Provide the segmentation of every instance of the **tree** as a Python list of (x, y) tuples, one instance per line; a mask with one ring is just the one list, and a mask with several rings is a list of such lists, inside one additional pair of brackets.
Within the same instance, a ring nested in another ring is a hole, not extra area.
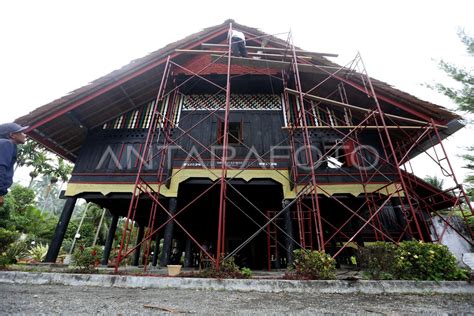
[[(458, 87), (454, 88), (440, 83), (436, 84), (433, 88), (439, 92), (449, 97), (457, 106), (458, 110), (473, 114), (474, 114), (474, 76), (473, 69), (465, 67), (461, 68), (455, 65), (442, 60), (439, 63), (440, 69), (444, 71), (447, 75), (457, 83)], [(462, 156), (468, 162), (465, 167), (468, 171), (468, 175), (464, 180), (467, 187), (467, 192), (472, 201), (474, 198), (474, 155), (470, 154), (474, 151), (474, 146), (468, 147), (469, 154)], [(463, 31), (459, 31), (458, 35), (463, 43), (466, 47), (466, 50), (471, 58), (474, 58), (474, 38), (468, 35)], [(474, 229), (474, 217), (470, 217), (469, 222), (471, 229)], [(465, 214), (471, 211), (467, 209), (460, 210)], [(461, 216), (463, 214), (456, 214)]]
[(23, 166), (27, 165), (28, 162), (32, 160), (36, 152), (39, 145), (38, 143), (31, 139), (28, 139), (25, 144), (20, 145), (18, 146), (17, 159), (16, 163), (15, 170), (19, 167), (23, 167)]
[(56, 215), (60, 215), (65, 203), (65, 199), (59, 199), (60, 192), (60, 188), (57, 183), (51, 184), (50, 180), (51, 176), (49, 175), (45, 175), (40, 178), (34, 181), (31, 188), (36, 194), (36, 206), (44, 212), (52, 213)]
[(36, 243), (42, 242), (43, 243), (49, 243), (53, 236), (54, 232), (58, 219), (57, 217), (46, 213), (43, 213), (37, 208), (30, 204), (26, 209), (24, 214), (13, 212), (11, 218), (14, 223), (17, 230), (28, 235), (31, 240), (35, 240)]
[(439, 189), (443, 189), (444, 181), (444, 179), (439, 178), (436, 176), (426, 176), (424, 179), (424, 181), (428, 183), (434, 187), (435, 187)]
[[(444, 71), (448, 76), (459, 84), (460, 88), (454, 88), (440, 83), (436, 84), (433, 88), (450, 98), (458, 106), (459, 110), (474, 113), (474, 74), (472, 69), (464, 68), (460, 68), (457, 66), (448, 62), (441, 60), (439, 64), (440, 69)], [(474, 38), (468, 35), (463, 31), (459, 31), (458, 35), (464, 44), (469, 55), (474, 59)]]
[(105, 243), (105, 238), (106, 240), (109, 224), (110, 226), (111, 218), (106, 212), (104, 217), (102, 218), (105, 210), (98, 205), (92, 204), (87, 210), (87, 215), (88, 223), (93, 227), (94, 233), (93, 237), (95, 237), (95, 232), (99, 231), (99, 238), (98, 243), (101, 244)]
[(46, 174), (50, 172), (51, 168), (51, 166), (49, 163), (51, 159), (47, 156), (46, 150), (38, 148), (29, 159), (26, 163), (27, 166), (32, 166), (34, 170), (29, 173), (31, 179), (28, 187), (31, 188), (32, 185), (34, 180), (38, 175), (46, 173)]
[(31, 190), (24, 187), (20, 185), (15, 185), (11, 187), (10, 194), (9, 194), (12, 198), (12, 204), (13, 210), (19, 213), (25, 213), (27, 208), (34, 205), (35, 193)]
[(61, 184), (55, 196), (56, 200), (58, 199), (63, 185), (68, 179), (73, 169), (73, 166), (69, 164), (62, 158), (58, 157), (54, 164), (51, 164), (49, 168), (45, 170), (45, 174), (46, 174), (44, 178), (48, 178), (48, 183), (44, 187), (44, 200), (42, 204), (41, 209), (43, 211), (49, 207), (54, 206), (54, 201), (51, 201), (52, 191), (55, 187), (58, 181), (61, 180)]
[[(17, 164), (15, 168), (25, 166), (33, 167), (33, 170), (29, 174), (31, 179), (28, 187), (34, 190), (37, 196), (37, 205), (42, 211), (49, 210), (56, 215), (62, 208), (64, 201), (58, 199), (63, 185), (68, 179), (74, 167), (62, 158), (50, 153), (38, 143), (30, 139), (24, 144), (19, 147), (17, 158)], [(34, 180), (40, 175), (44, 176), (39, 182)], [(59, 180), (60, 182), (59, 190), (56, 186)]]
[(0, 221), (1, 226), (6, 228), (11, 231), (17, 231), (28, 235), (30, 239), (38, 242), (49, 243), (52, 237), (58, 220), (58, 217), (48, 214), (41, 214), (40, 210), (35, 207), (35, 194), (31, 189), (18, 185), (14, 185), (6, 197), (6, 202), (3, 207), (0, 207), (0, 214), (9, 215)]
[[(448, 62), (441, 60), (439, 64), (440, 69), (444, 71), (447, 75), (457, 83), (458, 87), (456, 88), (439, 83), (430, 87), (434, 89), (450, 98), (457, 106), (459, 110), (474, 114), (474, 73), (472, 68), (466, 67), (462, 68)], [(468, 175), (464, 182), (468, 185), (468, 193), (472, 199), (474, 196), (474, 155), (468, 154), (463, 156), (467, 162), (466, 169), (468, 169)], [(468, 35), (462, 30), (457, 33), (462, 43), (466, 46), (466, 50), (470, 57), (474, 59), (474, 38)], [(474, 147), (469, 147), (468, 149), (470, 153), (474, 151)]]
[[(470, 196), (471, 200), (474, 199), (474, 174), (472, 171), (474, 171), (474, 155), (468, 155), (470, 154), (462, 156), (467, 160), (467, 165), (464, 167), (470, 170), (471, 170), (471, 173), (465, 178), (466, 183), (470, 184), (468, 190), (468, 195)], [(470, 150), (473, 151), (474, 147), (471, 147)]]
[[(92, 246), (97, 232), (99, 229), (99, 234), (97, 244), (104, 244), (106, 239), (111, 220), (111, 218), (108, 214), (100, 221), (105, 210), (99, 206), (93, 203), (82, 204), (82, 206), (76, 205), (73, 218), (72, 218), (65, 235), (64, 249), (67, 251), (71, 250), (69, 248), (73, 241), (78, 228), (80, 224), (79, 232), (80, 238), (77, 242), (78, 245), (87, 246)], [(84, 217), (84, 220), (81, 225), (81, 218)]]
[(52, 184), (54, 178), (61, 180), (61, 186), (59, 190), (60, 192), (61, 190), (63, 185), (69, 178), (73, 170), (73, 166), (66, 162), (63, 158), (59, 157), (57, 160), (57, 164), (52, 170), (52, 176), (51, 180)]

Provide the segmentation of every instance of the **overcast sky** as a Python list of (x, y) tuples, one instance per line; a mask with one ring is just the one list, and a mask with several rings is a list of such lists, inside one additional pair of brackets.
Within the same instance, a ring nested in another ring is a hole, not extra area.
[[(241, 24), (258, 28), (269, 34), (280, 34), (283, 39), (291, 29), (295, 45), (310, 51), (337, 53), (341, 56), (332, 60), (345, 65), (359, 50), (366, 65), (369, 75), (425, 100), (447, 107), (452, 107), (450, 100), (420, 86), (424, 83), (447, 80), (438, 69), (433, 59), (444, 59), (462, 65), (468, 65), (467, 53), (455, 33), (461, 28), (474, 35), (474, 1), (414, 1), (333, 1), (236, 1), (231, 5), (226, 1), (139, 1), (102, 1), (98, 0), (64, 1), (33, 1), (12, 0), (0, 2), (0, 123), (11, 121), (84, 85), (91, 81), (168, 44), (207, 27), (219, 24), (230, 18)], [(465, 130), (448, 142), (452, 155), (460, 151), (456, 148), (472, 134)], [(455, 164), (458, 171), (463, 162), (457, 158)]]

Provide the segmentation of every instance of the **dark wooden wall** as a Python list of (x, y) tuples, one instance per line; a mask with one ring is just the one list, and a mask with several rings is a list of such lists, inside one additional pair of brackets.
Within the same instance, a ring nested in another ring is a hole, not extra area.
[[(147, 129), (96, 129), (90, 131), (76, 163), (71, 182), (96, 182), (133, 183), (138, 169), (138, 156), (143, 153)], [(235, 110), (230, 113), (229, 121), (240, 125), (242, 133), (242, 144), (230, 144), (235, 150), (235, 156), (229, 160), (232, 168), (269, 168), (289, 170), (291, 165), (289, 150), (288, 130), (283, 128), (284, 124), (282, 112), (273, 110)], [(204, 163), (208, 167), (220, 168), (219, 162), (222, 152), (218, 138), (225, 112), (219, 111), (212, 115), (207, 111), (182, 111), (179, 126), (172, 129), (172, 142), (167, 156), (164, 176), (167, 177), (172, 168), (180, 168), (184, 165), (188, 168), (202, 168)], [(323, 162), (317, 168), (317, 180), (322, 183), (337, 182), (335, 183), (354, 182), (347, 174), (359, 175), (357, 168), (348, 166), (340, 168), (328, 168), (327, 163)], [(328, 129), (311, 129), (310, 136), (314, 147), (322, 154), (333, 144), (341, 140), (344, 134)], [(144, 168), (145, 178), (155, 183), (163, 140), (163, 133), (157, 132), (158, 141), (153, 142), (152, 153), (155, 157)], [(379, 164), (385, 159), (377, 130), (363, 132), (359, 137), (359, 141), (376, 149), (381, 158)], [(304, 142), (300, 131), (295, 134), (296, 147), (303, 146)], [(298, 161), (301, 163), (306, 161), (304, 150), (299, 150)], [(299, 168), (299, 179), (303, 180), (309, 171)], [(280, 148), (272, 152), (280, 157), (271, 160), (270, 153), (273, 146)], [(218, 157), (213, 156), (208, 149), (214, 145), (213, 151)], [(375, 176), (374, 182), (387, 180)], [(390, 167), (383, 167), (386, 173), (390, 173)], [(189, 158), (190, 151), (196, 159)], [(320, 157), (315, 155), (314, 162)]]

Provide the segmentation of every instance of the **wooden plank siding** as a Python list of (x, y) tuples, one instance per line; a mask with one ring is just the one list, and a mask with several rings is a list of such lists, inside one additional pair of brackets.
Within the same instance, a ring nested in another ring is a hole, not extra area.
[[(138, 168), (138, 154), (142, 153), (147, 129), (96, 129), (90, 132), (78, 158), (71, 182), (134, 183)], [(244, 144), (230, 144), (235, 150), (235, 156), (229, 160), (230, 168), (260, 169), (264, 168), (288, 170), (291, 165), (289, 150), (288, 129), (283, 128), (284, 124), (282, 111), (272, 110), (261, 111), (257, 110), (232, 110), (228, 121), (242, 124), (242, 140)], [(218, 147), (219, 126), (225, 113), (221, 110), (210, 116), (208, 111), (182, 111), (178, 127), (173, 128), (172, 137), (177, 143), (171, 144), (169, 162), (165, 168), (165, 178), (169, 176), (172, 169), (187, 168), (203, 168), (203, 163), (209, 168), (220, 168), (220, 159), (212, 156), (202, 145), (207, 147), (214, 146), (214, 151), (220, 158), (222, 151)], [(360, 172), (353, 166), (344, 166), (340, 168), (330, 168), (325, 160), (317, 167), (317, 181), (323, 183), (334, 183), (357, 182), (353, 179), (360, 178)], [(313, 145), (322, 155), (333, 144), (340, 140), (341, 135), (332, 130), (309, 130)], [(376, 130), (364, 131), (362, 142), (375, 148), (379, 154), (383, 152)], [(145, 180), (155, 183), (160, 157), (158, 154), (145, 169)], [(298, 179), (304, 182), (309, 181), (308, 170), (298, 168)], [(275, 152), (280, 158), (271, 160), (270, 154), (272, 147), (278, 145), (283, 147)], [(301, 146), (304, 144), (301, 131), (297, 131), (295, 142)], [(302, 163), (306, 162), (304, 150), (299, 150), (298, 162)], [(162, 138), (153, 147), (153, 153), (157, 153), (162, 144)], [(375, 182), (388, 180), (378, 175), (371, 180)], [(191, 159), (188, 155), (191, 151), (198, 159)], [(384, 170), (390, 174), (391, 168), (386, 166)], [(314, 161), (320, 158), (315, 154)], [(256, 156), (252, 149), (262, 157)]]

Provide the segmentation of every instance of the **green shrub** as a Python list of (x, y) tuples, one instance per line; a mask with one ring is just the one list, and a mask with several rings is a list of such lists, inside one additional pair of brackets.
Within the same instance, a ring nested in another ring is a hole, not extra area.
[(81, 245), (74, 251), (72, 258), (75, 265), (83, 272), (90, 272), (94, 271), (99, 264), (102, 257), (102, 248), (99, 246), (89, 247), (85, 247)]
[(35, 194), (33, 190), (29, 188), (19, 185), (12, 185), (10, 192), (7, 196), (9, 196), (13, 205), (14, 210), (19, 213), (24, 213), (29, 206), (33, 206), (35, 202)]
[(360, 249), (359, 252), (359, 259), (360, 267), (365, 270), (368, 275), (371, 279), (392, 279), (415, 280), (466, 280), (469, 274), (464, 270), (459, 268), (456, 263), (456, 259), (446, 246), (437, 244), (414, 241), (403, 241), (397, 246), (391, 243), (377, 242)]
[(4, 252), (7, 250), (11, 243), (12, 243), (17, 239), (19, 235), (17, 232), (8, 230), (4, 228), (0, 228), (0, 252)]
[[(215, 278), (247, 278), (251, 277), (251, 271), (247, 268), (243, 268), (241, 272), (238, 265), (234, 262), (234, 256), (225, 260), (221, 259), (219, 272), (217, 271), (216, 266), (212, 265), (211, 267), (200, 272), (199, 275), (200, 277)], [(249, 274), (250, 271), (250, 276)]]
[(336, 270), (336, 261), (329, 255), (324, 252), (314, 251), (303, 249), (294, 250), (294, 260), (293, 264), (295, 273), (297, 277), (307, 279), (334, 279)]
[(65, 253), (69, 253), (71, 249), (73, 241), (72, 239), (64, 239), (61, 246), (61, 250), (65, 252)]
[(457, 266), (456, 259), (446, 246), (437, 244), (419, 242), (415, 241), (406, 241), (399, 244), (399, 247), (397, 248), (393, 268), (395, 276), (399, 279), (412, 280), (433, 280), (437, 281), (444, 280), (466, 280), (468, 276), (467, 272)]
[(28, 253), (28, 242), (25, 240), (18, 240), (14, 242), (8, 247), (8, 248), (6, 252), (8, 257), (13, 259), (13, 263), (17, 263), (20, 259), (23, 259), (27, 257)]
[(251, 269), (246, 267), (243, 267), (240, 272), (241, 272), (243, 278), (252, 278), (253, 275)]
[(4, 268), (8, 265), (12, 263), (10, 258), (9, 258), (5, 252), (4, 253), (0, 253), (0, 269)]
[(18, 237), (18, 233), (2, 228), (0, 228), (0, 268), (2, 268), (9, 264), (14, 263), (14, 258), (10, 257), (7, 250), (10, 246)]
[(395, 259), (396, 246), (394, 244), (385, 242), (375, 242), (364, 247), (359, 247), (358, 252), (358, 263), (360, 268), (364, 270), (370, 279), (393, 279), (393, 263)]
[(33, 261), (37, 262), (41, 262), (45, 257), (47, 253), (49, 247), (46, 244), (45, 246), (41, 243), (39, 243), (39, 244), (33, 247), (29, 250), (28, 251), (29, 256)]

